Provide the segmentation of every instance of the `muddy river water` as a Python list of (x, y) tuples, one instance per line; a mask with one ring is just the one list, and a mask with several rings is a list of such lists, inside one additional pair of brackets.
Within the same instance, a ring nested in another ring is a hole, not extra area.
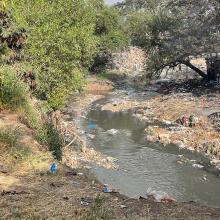
[(121, 193), (131, 197), (137, 197), (141, 196), (146, 197), (147, 191), (153, 190), (165, 192), (179, 201), (195, 201), (212, 206), (220, 206), (220, 177), (197, 165), (202, 165), (207, 168), (208, 159), (197, 153), (193, 153), (186, 150), (181, 150), (175, 146), (169, 146), (165, 147), (159, 144), (151, 143), (145, 140), (146, 135), (144, 130), (148, 125), (133, 117), (132, 112), (124, 112), (114, 113), (107, 111), (102, 111), (101, 106), (106, 103), (116, 100), (115, 95), (109, 95), (103, 99), (93, 103), (88, 113), (86, 113), (85, 117), (80, 119), (80, 127), (86, 132), (86, 136), (89, 144), (97, 150), (108, 156), (116, 158), (119, 166), (119, 170), (109, 170), (96, 167), (92, 168), (92, 171), (100, 182), (106, 183), (116, 189)]

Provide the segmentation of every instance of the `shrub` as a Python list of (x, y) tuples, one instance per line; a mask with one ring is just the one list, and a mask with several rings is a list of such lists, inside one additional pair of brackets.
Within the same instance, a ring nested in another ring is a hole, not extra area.
[(44, 126), (39, 129), (38, 132), (37, 138), (39, 142), (46, 144), (49, 148), (49, 149), (53, 154), (53, 155), (57, 160), (61, 160), (62, 158), (62, 141), (58, 132), (54, 127), (52, 123), (45, 123)]
[(27, 88), (25, 84), (17, 79), (15, 71), (11, 68), (7, 67), (2, 67), (0, 70), (0, 107), (3, 108), (8, 108), (14, 110), (19, 109), (17, 108), (23, 107), (27, 105)]
[(18, 142), (18, 138), (20, 134), (20, 132), (18, 128), (14, 128), (16, 129), (4, 129), (0, 131), (0, 142), (4, 143), (6, 145), (11, 148), (15, 148), (17, 146)]

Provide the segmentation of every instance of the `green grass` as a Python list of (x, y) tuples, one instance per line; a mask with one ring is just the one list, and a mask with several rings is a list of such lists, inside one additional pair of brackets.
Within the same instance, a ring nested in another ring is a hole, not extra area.
[(18, 108), (26, 106), (28, 102), (27, 99), (27, 95), (28, 91), (27, 87), (23, 82), (18, 80), (16, 76), (16, 72), (13, 68), (6, 66), (0, 68), (0, 110), (1, 108), (5, 108), (13, 110), (17, 110)]

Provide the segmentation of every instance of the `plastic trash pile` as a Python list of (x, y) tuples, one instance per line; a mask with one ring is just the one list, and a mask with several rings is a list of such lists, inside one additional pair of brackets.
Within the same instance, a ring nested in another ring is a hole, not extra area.
[(156, 191), (149, 189), (147, 191), (147, 196), (150, 196), (154, 198), (154, 201), (159, 202), (166, 203), (175, 202), (177, 201), (166, 193), (161, 191)]

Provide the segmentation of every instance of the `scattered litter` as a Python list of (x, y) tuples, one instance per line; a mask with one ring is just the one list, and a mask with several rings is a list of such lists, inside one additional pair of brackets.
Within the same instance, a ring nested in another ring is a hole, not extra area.
[(151, 191), (151, 189), (148, 189), (147, 192), (147, 196), (152, 196), (156, 202), (168, 203), (172, 202), (176, 202), (176, 200), (168, 195), (167, 193), (160, 191)]
[(120, 207), (123, 209), (128, 207), (125, 205), (120, 205)]
[(111, 193), (113, 191), (109, 188), (108, 184), (104, 184), (103, 191), (105, 193)]
[(16, 191), (7, 191), (3, 190), (1, 193), (1, 196), (10, 195), (19, 195), (26, 194), (30, 194), (30, 193), (23, 191), (18, 192)]
[(202, 179), (205, 181), (208, 181), (207, 176), (205, 174)]
[(92, 134), (88, 134), (88, 136), (90, 139), (94, 139), (95, 137), (96, 136)]
[(94, 201), (93, 200), (93, 199), (86, 197), (82, 197), (81, 199), (81, 203), (80, 201), (81, 205), (87, 206)]
[(94, 123), (90, 121), (91, 122), (89, 122), (87, 127), (89, 128), (87, 129), (95, 129), (95, 124)]
[(119, 132), (117, 129), (111, 129), (107, 131), (108, 134), (115, 135)]
[(63, 197), (64, 200), (68, 201), (69, 199), (69, 197)]
[(67, 172), (66, 175), (69, 176), (76, 176), (77, 174), (77, 172), (75, 171), (69, 171), (71, 172)]
[(51, 183), (50, 186), (58, 188), (64, 186), (64, 183)]
[(85, 174), (82, 173), (76, 173), (81, 176)]
[(163, 120), (161, 121), (166, 125), (172, 125), (172, 122), (171, 121)]
[(50, 171), (52, 174), (56, 173), (58, 168), (56, 164), (54, 162), (50, 167)]
[(198, 168), (201, 169), (205, 166), (198, 164), (194, 164), (192, 165), (194, 168)]
[(182, 161), (177, 161), (177, 163), (182, 165), (183, 164), (185, 163)]

